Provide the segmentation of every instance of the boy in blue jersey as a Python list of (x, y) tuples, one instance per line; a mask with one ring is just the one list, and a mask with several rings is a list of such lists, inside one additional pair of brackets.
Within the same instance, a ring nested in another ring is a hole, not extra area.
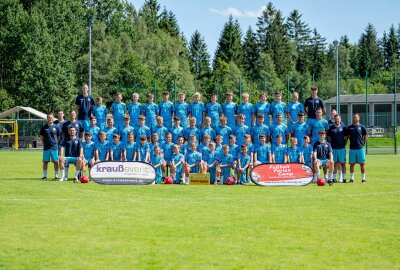
[(259, 137), (259, 145), (255, 148), (254, 153), (254, 164), (255, 166), (259, 164), (267, 164), (272, 162), (271, 153), (271, 146), (266, 142), (267, 138), (267, 136), (263, 134), (260, 134)]
[(43, 146), (43, 175), (42, 180), (47, 180), (47, 174), (48, 164), (51, 160), (54, 165), (55, 180), (59, 180), (58, 172), (59, 164), (59, 144), (60, 138), (62, 133), (59, 127), (53, 123), (54, 121), (54, 116), (52, 112), (47, 115), (47, 123), (41, 128), (40, 132), (40, 136)]
[(264, 114), (260, 113), (258, 114), (257, 115), (257, 124), (255, 125), (251, 128), (251, 135), (255, 146), (259, 145), (260, 143), (260, 135), (265, 135), (267, 139), (270, 135), (270, 131), (268, 126), (263, 123), (265, 123), (264, 118), (265, 118)]
[(162, 116), (157, 116), (156, 118), (157, 124), (152, 127), (154, 128), (151, 128), (151, 134), (157, 133), (159, 138), (159, 141), (161, 144), (165, 142), (165, 138), (168, 131), (167, 127), (164, 126), (164, 121)]
[(301, 148), (297, 146), (297, 139), (296, 137), (292, 137), (291, 140), (291, 146), (287, 148), (287, 162), (290, 163), (304, 163), (303, 152), (302, 154)]
[(92, 136), (92, 141), (96, 143), (100, 140), (99, 139), (100, 127), (97, 126), (97, 120), (95, 116), (91, 116), (90, 119), (90, 126), (88, 131), (91, 132)]
[(217, 98), (218, 98), (216, 94), (214, 94), (211, 96), (211, 100), (210, 102), (206, 104), (206, 112), (203, 118), (205, 117), (205, 115), (209, 116), (211, 119), (211, 126), (214, 130), (219, 124), (219, 120), (222, 113), (223, 112), (222, 107), (218, 102), (217, 104)]
[[(290, 131), (291, 129), (293, 124), (297, 122), (299, 113), (304, 113), (304, 108), (303, 104), (298, 101), (299, 100), (299, 96), (298, 92), (293, 92), (292, 96), (293, 100), (293, 101), (288, 104), (286, 114), (287, 112), (288, 120), (288, 127)], [(298, 141), (301, 142), (301, 141), (302, 140)]]
[(128, 140), (124, 147), (125, 148), (124, 155), (124, 160), (127, 161), (134, 161), (134, 156), (136, 149), (136, 143), (134, 139), (134, 135), (133, 132), (129, 132), (127, 136), (128, 138)]
[(275, 124), (277, 120), (277, 116), (278, 114), (282, 115), (282, 123), (285, 123), (285, 119), (283, 119), (283, 117), (286, 113), (287, 112), (287, 108), (286, 103), (282, 102), (282, 93), (280, 92), (275, 92), (275, 101), (271, 104), (271, 108), (272, 120), (273, 124)]
[(174, 125), (172, 129), (170, 130), (172, 135), (172, 141), (175, 145), (177, 143), (178, 139), (179, 136), (183, 136), (183, 128), (180, 124), (180, 117), (174, 117)]
[(301, 151), (303, 154), (304, 163), (310, 167), (312, 168), (313, 167), (312, 162), (313, 151), (313, 147), (314, 146), (310, 145), (310, 137), (307, 135), (305, 135), (303, 139), (303, 147), (302, 145)]
[(150, 127), (149, 128), (153, 127), (156, 123), (156, 117), (159, 113), (159, 108), (157, 104), (155, 103), (154, 102), (154, 94), (150, 93), (148, 93), (147, 96), (147, 102), (143, 108), (142, 107), (143, 113), (141, 114), (145, 115), (146, 119), (146, 126)]
[(162, 166), (164, 163), (164, 161), (163, 157), (160, 152), (160, 148), (159, 146), (155, 146), (152, 154), (150, 158), (150, 164), (154, 167), (156, 176), (155, 179), (155, 184), (159, 184), (161, 183), (162, 175)]
[[(215, 147), (215, 151), (218, 153), (222, 153), (223, 142), (222, 144), (223, 137), (221, 135), (217, 135), (216, 138), (215, 143), (216, 143)], [(229, 144), (229, 141), (228, 142)]]
[(124, 153), (125, 149), (124, 145), (120, 140), (120, 135), (118, 134), (114, 134), (113, 137), (113, 141), (109, 143), (109, 153), (110, 161), (124, 161)]
[(287, 141), (289, 136), (289, 132), (287, 127), (286, 125), (282, 123), (283, 119), (283, 115), (281, 114), (277, 114), (276, 117), (276, 122), (270, 126), (270, 132), (271, 140), (270, 140), (272, 145), (277, 144), (276, 139), (278, 134), (279, 135), (280, 135), (282, 139), (282, 144), (286, 144)]
[(142, 114), (143, 108), (142, 104), (139, 101), (139, 94), (137, 93), (133, 93), (132, 96), (132, 101), (128, 106), (128, 113), (130, 117), (131, 121), (131, 126), (135, 128), (139, 125), (139, 116)]
[[(205, 134), (203, 137), (202, 141), (197, 147), (197, 151), (201, 153), (203, 155), (205, 151), (208, 151), (209, 147), (209, 143), (211, 142), (210, 138), (211, 138), (209, 134)], [(194, 135), (191, 135), (190, 138), (190, 142), (194, 141), (195, 142), (197, 141), (192, 139), (195, 138)]]
[(96, 163), (104, 161), (108, 161), (109, 154), (108, 153), (108, 146), (109, 142), (110, 141), (106, 140), (106, 133), (103, 131), (101, 131), (99, 135), (99, 141), (100, 142), (96, 143), (95, 157), (96, 161), (94, 162)]
[(206, 157), (205, 158), (206, 166), (207, 170), (210, 174), (210, 184), (215, 184), (217, 179), (216, 180), (216, 175), (218, 160), (217, 152), (215, 150), (215, 144), (214, 142), (210, 142), (209, 146), (209, 150)]
[(178, 145), (179, 147), (179, 152), (185, 156), (186, 156), (186, 148), (184, 142), (185, 144), (185, 138), (183, 136), (179, 136), (177, 140), (177, 143), (173, 145)]
[(303, 147), (303, 144), (304, 136), (309, 135), (311, 132), (310, 128), (306, 122), (305, 121), (304, 113), (299, 113), (298, 116), (298, 121), (293, 124), (289, 130), (291, 134), (292, 137), (296, 137), (298, 141), (298, 147)]
[(249, 102), (249, 94), (247, 93), (243, 93), (242, 96), (242, 100), (243, 102), (238, 106), (237, 113), (238, 115), (242, 114), (245, 116), (245, 120), (244, 125), (248, 126), (250, 129), (254, 124), (254, 108), (252, 104), (250, 103)]
[(178, 94), (178, 102), (175, 103), (173, 109), (173, 117), (179, 117), (181, 122), (181, 126), (185, 129), (188, 127), (187, 120), (189, 113), (189, 106), (185, 101), (186, 95), (182, 92)]
[(182, 173), (183, 169), (184, 159), (184, 155), (180, 153), (180, 146), (176, 144), (173, 147), (173, 153), (170, 164), (171, 171), (171, 175), (175, 184), (178, 184), (183, 183)]
[(236, 137), (236, 142), (240, 147), (243, 143), (244, 145), (244, 137), (246, 134), (250, 134), (250, 127), (244, 124), (245, 122), (246, 116), (242, 114), (240, 114), (237, 116), (238, 120), (238, 125), (235, 127), (234, 134)]
[(319, 131), (325, 131), (325, 135), (329, 128), (329, 125), (327, 121), (326, 120), (322, 118), (323, 111), (322, 108), (318, 108), (316, 111), (316, 119), (312, 121), (312, 126), (310, 126), (312, 138), (312, 145), (319, 140)]
[(127, 144), (128, 140), (128, 133), (133, 132), (134, 130), (134, 129), (130, 124), (130, 116), (127, 114), (125, 114), (124, 119), (124, 128), (119, 133), (121, 136), (121, 141), (124, 145)]
[(226, 101), (223, 105), (223, 113), (224, 115), (227, 119), (227, 126), (231, 127), (229, 128), (234, 128), (236, 125), (236, 112), (237, 108), (236, 107), (236, 103), (233, 102), (233, 93), (231, 92), (227, 92), (226, 95)]
[(61, 130), (63, 134), (64, 140), (69, 140), (70, 136), (69, 133), (69, 129), (71, 126), (75, 128), (77, 137), (80, 138), (82, 137), (84, 132), (84, 128), (80, 122), (78, 121), (77, 120), (76, 116), (76, 112), (75, 110), (71, 110), (69, 114), (69, 120), (64, 122), (64, 123)]
[(304, 103), (304, 107), (305, 111), (307, 114), (307, 124), (311, 127), (314, 123), (317, 117), (316, 112), (318, 108), (322, 108), (322, 112), (324, 113), (325, 111), (324, 104), (322, 99), (318, 97), (318, 89), (315, 85), (311, 88), (312, 96), (306, 99)]
[(229, 142), (229, 152), (232, 156), (235, 161), (237, 157), (237, 156), (239, 153), (239, 147), (236, 143), (236, 136), (234, 135), (230, 135)]
[(211, 141), (215, 141), (216, 137), (216, 132), (211, 126), (211, 118), (207, 116), (204, 121), (204, 127), (201, 131), (201, 136), (202, 138), (205, 134), (209, 134), (210, 136)]
[(314, 176), (314, 181), (318, 178), (320, 177), (320, 167), (322, 166), (326, 168), (328, 172), (326, 176), (325, 177), (328, 181), (329, 186), (333, 186), (333, 181), (332, 177), (333, 167), (334, 166), (332, 150), (330, 143), (325, 141), (326, 133), (323, 129), (318, 133), (319, 137), (319, 141), (318, 141), (313, 144)]
[(361, 175), (362, 179), (362, 183), (366, 184), (365, 171), (365, 155), (364, 146), (367, 140), (367, 132), (365, 126), (360, 123), (360, 118), (357, 113), (353, 115), (353, 121), (352, 125), (348, 126), (347, 131), (347, 135), (350, 142), (349, 160), (350, 168), (350, 183), (354, 183), (354, 168), (356, 163), (360, 164)]
[(100, 129), (100, 130), (104, 129), (104, 128), (106, 125), (107, 109), (105, 105), (103, 105), (103, 100), (101, 96), (100, 96), (96, 98), (96, 105), (94, 105), (93, 110), (93, 114), (96, 118), (97, 121), (96, 124)]
[[(224, 144), (223, 148), (223, 152), (222, 154), (218, 156), (218, 167), (221, 171), (220, 176), (217, 175), (217, 181), (219, 177), (221, 182), (224, 184), (226, 183), (226, 179), (231, 176), (231, 171), (234, 167), (234, 160), (235, 160), (230, 152), (229, 146)], [(219, 171), (217, 168), (217, 172)]]
[(347, 133), (347, 129), (341, 122), (341, 116), (336, 114), (334, 117), (334, 123), (329, 126), (328, 135), (328, 141), (330, 142), (333, 152), (334, 169), (333, 174), (333, 181), (336, 182), (336, 177), (338, 173), (338, 178), (339, 182), (347, 183), (346, 174), (346, 153)]
[(162, 168), (163, 173), (163, 177), (165, 177), (168, 173), (169, 164), (170, 164), (173, 152), (173, 146), (174, 144), (172, 142), (172, 135), (169, 131), (166, 135), (166, 140), (164, 144), (161, 145), (164, 156), (164, 159), (165, 161)]
[(264, 116), (263, 120), (264, 122), (262, 123), (268, 126), (270, 125), (269, 117), (270, 109), (271, 111), (271, 106), (269, 102), (267, 100), (267, 93), (265, 92), (261, 92), (259, 96), (260, 101), (257, 103), (256, 104), (254, 110), (254, 115), (257, 116), (260, 114)]
[(172, 127), (172, 123), (173, 107), (173, 103), (169, 100), (170, 94), (168, 91), (165, 91), (161, 94), (163, 94), (163, 101), (162, 101), (158, 104), (159, 110), (159, 114), (163, 119), (163, 124), (169, 131)]
[(92, 142), (92, 136), (91, 132), (85, 132), (85, 142), (83, 142), (83, 153), (84, 157), (83, 161), (84, 163), (82, 169), (82, 175), (86, 175), (86, 167), (87, 165), (89, 169), (90, 168), (95, 164), (95, 156), (96, 144), (93, 140)]
[(114, 119), (111, 117), (110, 117), (106, 119), (107, 125), (102, 131), (104, 131), (106, 134), (106, 140), (110, 142), (113, 140), (113, 136), (116, 134), (118, 134), (118, 132), (117, 128), (114, 127)]
[(82, 143), (81, 139), (76, 137), (76, 130), (74, 126), (69, 126), (69, 140), (64, 140), (64, 141), (60, 150), (60, 158), (62, 166), (62, 179), (59, 180), (68, 181), (68, 174), (69, 164), (73, 164), (76, 166), (76, 170), (74, 180), (75, 183), (79, 181), (78, 177), (80, 172), (83, 167), (84, 162), (83, 159), (83, 150)]
[(241, 146), (241, 151), (238, 155), (236, 159), (236, 176), (237, 184), (245, 185), (247, 181), (247, 168), (249, 167), (250, 163), (250, 157), (247, 152), (248, 152), (248, 148), (246, 144)]
[(111, 112), (113, 116), (114, 120), (114, 125), (117, 130), (120, 131), (123, 129), (124, 123), (124, 116), (126, 112), (127, 108), (125, 103), (122, 102), (122, 98), (123, 98), (121, 93), (117, 93), (115, 102), (112, 103), (111, 108)]
[(148, 163), (150, 159), (150, 148), (149, 144), (145, 135), (141, 135), (139, 139), (139, 143), (136, 144), (136, 151), (134, 156), (134, 160), (136, 161), (140, 161)]
[(189, 141), (190, 135), (195, 135), (196, 137), (196, 142), (199, 143), (201, 139), (201, 133), (199, 129), (197, 128), (196, 127), (196, 118), (192, 117), (191, 117), (189, 121), (190, 125), (188, 129), (187, 127), (183, 132), (183, 134), (186, 140)]
[(189, 113), (190, 117), (195, 117), (196, 119), (196, 127), (200, 129), (201, 128), (203, 127), (203, 117), (205, 113), (205, 106), (203, 102), (201, 102), (201, 94), (197, 92), (193, 95), (193, 101), (189, 106)]
[(252, 142), (251, 137), (249, 134), (246, 134), (244, 144), (248, 146), (248, 154), (250, 157), (250, 163), (249, 168), (253, 168), (254, 156), (254, 146)]
[(146, 137), (148, 141), (150, 141), (151, 131), (149, 127), (145, 125), (146, 119), (146, 117), (142, 115), (140, 115), (139, 118), (139, 125), (135, 128), (134, 133), (136, 140), (137, 143), (140, 143), (140, 140), (141, 136), (145, 136)]
[(185, 183), (188, 183), (188, 180), (190, 173), (197, 173), (199, 172), (199, 168), (201, 161), (201, 154), (197, 151), (196, 150), (196, 143), (190, 143), (190, 150), (191, 151), (187, 152), (185, 159)]
[[(233, 134), (232, 128), (228, 126), (227, 125), (227, 117), (223, 116), (221, 116), (220, 121), (220, 125), (216, 128), (216, 132), (217, 136), (222, 136), (222, 145), (229, 144), (229, 136)], [(234, 129), (234, 126), (233, 127)]]
[(282, 143), (283, 138), (281, 134), (280, 136), (279, 134), (275, 136), (275, 144), (272, 144), (271, 154), (272, 162), (273, 163), (287, 163), (287, 156), (286, 145)]
[(84, 129), (84, 131), (88, 131), (89, 127), (89, 118), (92, 116), (93, 112), (93, 107), (95, 103), (93, 97), (89, 95), (89, 89), (87, 84), (82, 85), (82, 94), (78, 95), (75, 100), (76, 109), (78, 112), (78, 120), (82, 125)]

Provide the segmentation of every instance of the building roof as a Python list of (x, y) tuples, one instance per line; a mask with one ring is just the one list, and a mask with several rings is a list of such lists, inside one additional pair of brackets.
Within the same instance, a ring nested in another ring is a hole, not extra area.
[[(368, 103), (392, 103), (394, 100), (394, 94), (368, 94)], [(361, 94), (359, 95), (340, 95), (340, 103), (365, 103), (366, 99), (366, 95), (365, 94)], [(335, 104), (336, 102), (336, 96), (334, 97), (329, 99), (324, 102), (327, 104)], [(397, 93), (396, 98), (397, 101), (400, 105), (400, 95), (398, 94)]]
[[(1, 113), (0, 114), (0, 119), (6, 119), (6, 118), (10, 119), (10, 116), (11, 118), (13, 114), (16, 114), (21, 111), (25, 111), (32, 115), (33, 115), (41, 119), (47, 119), (47, 115), (46, 114), (39, 111), (30, 107), (27, 107), (17, 106)], [(15, 119), (17, 119), (17, 117), (12, 118)]]

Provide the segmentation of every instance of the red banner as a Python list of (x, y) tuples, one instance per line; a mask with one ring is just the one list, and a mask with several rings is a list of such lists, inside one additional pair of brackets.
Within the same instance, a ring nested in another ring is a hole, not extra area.
[(256, 184), (262, 186), (301, 186), (309, 184), (313, 178), (313, 172), (311, 168), (307, 165), (298, 163), (281, 163), (279, 164), (264, 164), (258, 165), (251, 170), (250, 176), (251, 180)]

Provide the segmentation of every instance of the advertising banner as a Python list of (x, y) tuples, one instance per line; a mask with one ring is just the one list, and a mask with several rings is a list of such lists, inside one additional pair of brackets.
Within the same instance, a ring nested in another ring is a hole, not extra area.
[(115, 185), (142, 185), (151, 184), (155, 179), (155, 171), (154, 167), (147, 163), (141, 162), (122, 162), (111, 161), (107, 162), (101, 162), (94, 165), (90, 170), (90, 178), (95, 182), (100, 184)]
[(251, 172), (250, 175), (251, 180), (256, 184), (262, 186), (303, 186), (308, 184), (312, 181), (313, 177), (313, 172), (311, 168), (307, 165), (298, 163), (284, 163), (280, 164), (261, 164), (254, 167)]

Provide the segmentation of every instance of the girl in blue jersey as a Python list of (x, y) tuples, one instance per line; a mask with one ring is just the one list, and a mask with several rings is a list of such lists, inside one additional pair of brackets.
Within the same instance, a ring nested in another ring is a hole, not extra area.
[(223, 112), (222, 107), (218, 102), (217, 104), (217, 95), (213, 94), (211, 97), (211, 102), (207, 103), (206, 106), (206, 115), (210, 117), (212, 121), (211, 127), (214, 129), (219, 126), (219, 120), (222, 113)]
[(201, 94), (197, 92), (193, 95), (193, 101), (189, 106), (189, 115), (196, 118), (196, 127), (200, 129), (203, 125), (203, 119), (206, 109), (205, 111), (205, 106), (203, 102), (201, 102)]
[(150, 164), (154, 167), (156, 176), (155, 179), (155, 184), (159, 184), (161, 183), (162, 175), (162, 165), (164, 162), (164, 160), (160, 153), (160, 148), (159, 146), (155, 146), (152, 154), (150, 160)]
[(111, 112), (113, 116), (114, 120), (114, 125), (117, 130), (120, 131), (123, 129), (124, 123), (124, 116), (127, 109), (126, 104), (122, 102), (122, 98), (123, 98), (121, 93), (117, 93), (115, 102), (112, 103), (111, 108)]
[(245, 116), (245, 120), (244, 124), (250, 128), (251, 127), (254, 125), (254, 108), (252, 104), (250, 103), (249, 102), (249, 94), (247, 93), (243, 93), (242, 96), (242, 101), (244, 101), (240, 104), (239, 105), (237, 110), (237, 114), (242, 114)]
[(184, 155), (180, 153), (180, 146), (178, 145), (174, 145), (173, 150), (174, 151), (172, 156), (170, 165), (171, 171), (171, 175), (175, 184), (180, 184), (181, 182), (183, 183), (182, 175), (184, 160)]
[(142, 113), (143, 107), (141, 103), (139, 103), (139, 94), (137, 93), (133, 93), (132, 96), (132, 102), (129, 104), (128, 109), (128, 113), (130, 117), (131, 121), (131, 126), (134, 127), (138, 126), (139, 122), (139, 117)]
[(96, 104), (93, 108), (93, 115), (96, 117), (97, 121), (96, 125), (102, 130), (106, 125), (106, 121), (107, 109), (105, 105), (103, 105), (103, 100), (101, 96), (100, 96), (96, 98)]
[(168, 91), (164, 91), (163, 94), (163, 101), (161, 101), (158, 105), (159, 109), (159, 113), (160, 115), (163, 119), (163, 123), (164, 125), (168, 130), (172, 128), (172, 123), (173, 107), (173, 103), (170, 101), (169, 100), (170, 95)]
[(126, 144), (125, 145), (125, 149), (124, 154), (125, 152), (124, 160), (127, 161), (134, 161), (134, 156), (136, 149), (136, 144), (134, 140), (134, 136), (133, 132), (129, 132), (128, 135), (128, 140)]
[(108, 161), (109, 157), (108, 148), (108, 143), (109, 143), (106, 139), (106, 134), (103, 130), (99, 135), (99, 141), (96, 145), (95, 155), (96, 159), (96, 163), (104, 161)]
[(224, 115), (227, 119), (227, 126), (231, 127), (229, 128), (234, 128), (236, 125), (236, 112), (237, 108), (236, 103), (233, 102), (233, 93), (231, 92), (227, 92), (226, 95), (226, 101), (223, 105), (223, 113)]

